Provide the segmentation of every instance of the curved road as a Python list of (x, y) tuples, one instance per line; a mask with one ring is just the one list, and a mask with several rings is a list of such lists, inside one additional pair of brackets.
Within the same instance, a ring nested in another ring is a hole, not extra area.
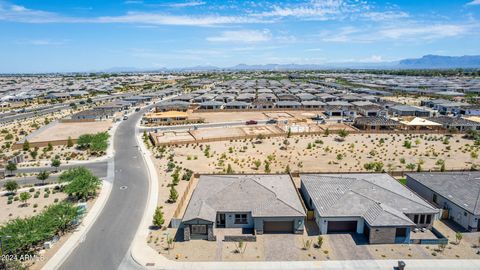
[(114, 147), (115, 151), (114, 160), (114, 180), (110, 196), (102, 212), (87, 234), (85, 239), (71, 254), (59, 269), (72, 270), (117, 269), (127, 253), (142, 218), (148, 194), (148, 174), (143, 159), (140, 154), (135, 136), (135, 125), (146, 109), (131, 115), (128, 120), (122, 122), (118, 127), (114, 137)]

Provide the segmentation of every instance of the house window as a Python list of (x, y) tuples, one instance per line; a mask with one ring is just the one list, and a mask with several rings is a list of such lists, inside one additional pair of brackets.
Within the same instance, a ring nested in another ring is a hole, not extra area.
[(420, 218), (420, 224), (424, 224), (425, 222), (425, 215), (421, 215)]
[(437, 195), (435, 194), (433, 194), (433, 202), (437, 203)]
[(247, 215), (248, 214), (235, 214), (235, 222), (233, 223), (238, 224), (248, 224)]
[(431, 218), (432, 216), (431, 215), (427, 215), (426, 218), (426, 224), (430, 224), (431, 222)]
[(419, 219), (419, 215), (414, 215), (414, 223), (418, 224)]

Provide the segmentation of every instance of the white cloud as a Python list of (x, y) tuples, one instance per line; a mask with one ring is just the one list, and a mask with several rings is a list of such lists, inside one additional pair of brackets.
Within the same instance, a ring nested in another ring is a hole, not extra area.
[(432, 25), (408, 24), (409, 25), (400, 24), (386, 27), (371, 28), (345, 27), (336, 32), (328, 31), (321, 32), (320, 34), (321, 40), (327, 42), (339, 42), (343, 43), (347, 42), (358, 43), (367, 43), (377, 41), (399, 40), (406, 41), (411, 41), (420, 40), (427, 41), (445, 38), (463, 36), (469, 33), (479, 25), (465, 24), (436, 24)]
[(166, 4), (164, 5), (171, 7), (179, 8), (188, 7), (192, 7), (204, 5), (207, 3), (203, 1), (190, 1), (188, 2), (176, 3)]
[(268, 30), (240, 30), (236, 31), (225, 31), (220, 34), (221, 35), (209, 37), (206, 39), (211, 42), (235, 42), (250, 43), (263, 42), (271, 40), (272, 38), (271, 32)]
[[(292, 4), (280, 5), (276, 4), (270, 7), (270, 10), (258, 13), (254, 13), (253, 16), (271, 18), (278, 18), (289, 17), (307, 20), (332, 20), (343, 19), (352, 16), (368, 12), (371, 8), (365, 1), (351, 0), (312, 0), (299, 4)], [(378, 12), (379, 15), (382, 12)]]
[(468, 3), (466, 4), (469, 5), (480, 5), (480, 0), (474, 0)]
[(408, 18), (410, 15), (408, 13), (401, 11), (391, 11), (379, 12), (375, 12), (371, 11), (373, 12), (364, 12), (359, 15), (360, 17), (368, 19), (372, 21), (386, 21), (399, 19)]
[(471, 28), (467, 25), (444, 24), (442, 25), (432, 25), (412, 27), (398, 27), (383, 29), (377, 33), (382, 37), (392, 39), (402, 39), (417, 38), (425, 40), (430, 40), (442, 38), (458, 36), (464, 34)]
[(59, 40), (41, 39), (33, 39), (35, 40), (31, 40), (18, 42), (20, 44), (25, 44), (39, 46), (58, 46), (63, 45), (67, 43), (67, 40)]
[(66, 17), (55, 13), (38, 10), (31, 10), (22, 6), (12, 5), (5, 5), (0, 2), (0, 21), (8, 21), (26, 23), (126, 23), (135, 24), (158, 25), (177, 25), (200, 26), (210, 26), (215, 25), (238, 24), (259, 23), (261, 22), (268, 23), (268, 21), (257, 18), (237, 16), (205, 15), (201, 16), (179, 15), (174, 15), (155, 13), (133, 12), (129, 12), (124, 15), (114, 16), (105, 16), (88, 18), (76, 17)]

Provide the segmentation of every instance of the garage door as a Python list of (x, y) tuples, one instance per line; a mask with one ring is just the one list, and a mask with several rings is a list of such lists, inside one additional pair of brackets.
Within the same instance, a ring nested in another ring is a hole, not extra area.
[(283, 222), (277, 221), (265, 221), (264, 224), (264, 233), (293, 233), (293, 222), (281, 221)]
[(328, 229), (327, 233), (350, 232), (356, 232), (357, 225), (357, 221), (329, 221), (328, 224)]

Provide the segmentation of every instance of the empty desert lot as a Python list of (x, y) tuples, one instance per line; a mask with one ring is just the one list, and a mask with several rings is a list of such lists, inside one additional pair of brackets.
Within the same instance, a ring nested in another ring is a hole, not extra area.
[(44, 142), (66, 140), (70, 137), (73, 139), (77, 139), (80, 135), (85, 134), (89, 134), (107, 131), (111, 127), (113, 123), (110, 121), (97, 121), (93, 122), (58, 122), (48, 127), (33, 134), (28, 138), (29, 142)]
[[(440, 168), (439, 160), (443, 161), (447, 170), (456, 169), (463, 170), (477, 165), (478, 161), (477, 147), (473, 145), (473, 141), (465, 139), (460, 134), (449, 137), (443, 135), (367, 134), (349, 134), (343, 142), (336, 140), (337, 135), (331, 134), (327, 136), (320, 135), (302, 136), (294, 136), (290, 138), (281, 137), (259, 140), (254, 139), (211, 142), (207, 143), (180, 145), (168, 147), (170, 153), (179, 165), (199, 173), (223, 172), (229, 164), (236, 173), (264, 172), (266, 160), (269, 164), (269, 169), (272, 173), (284, 172), (287, 166), (293, 171), (312, 172), (346, 172), (365, 171), (364, 164), (374, 162), (382, 162), (386, 171), (416, 170), (419, 163), (422, 170), (436, 169)], [(404, 147), (405, 141), (412, 143), (411, 148)], [(261, 162), (257, 169), (253, 163), (257, 160)], [(409, 164), (415, 168), (407, 168)]]
[(194, 112), (189, 116), (194, 117), (203, 118), (207, 123), (230, 122), (237, 121), (260, 120), (274, 119), (283, 120), (305, 119), (310, 118), (318, 114), (322, 114), (322, 111), (313, 111), (297, 110), (285, 111), (246, 111), (236, 112), (232, 111), (214, 112), (204, 112), (198, 111)]

